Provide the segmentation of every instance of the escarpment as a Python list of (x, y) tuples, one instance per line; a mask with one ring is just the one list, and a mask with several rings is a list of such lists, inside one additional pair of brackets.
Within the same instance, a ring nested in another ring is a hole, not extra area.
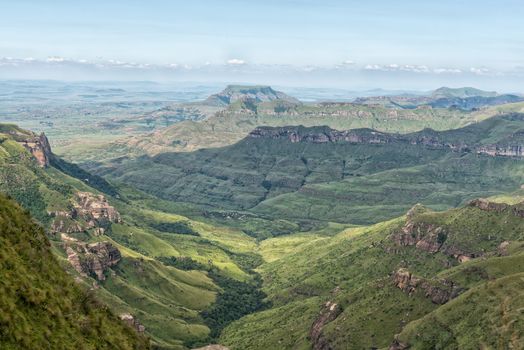
[(394, 273), (392, 278), (395, 286), (410, 295), (414, 293), (419, 289), (423, 291), (424, 295), (436, 304), (443, 304), (456, 297), (464, 290), (453, 282), (445, 279), (428, 280), (414, 275), (407, 269), (401, 268)]
[(34, 136), (27, 139), (21, 142), (20, 142), (33, 156), (39, 165), (41, 167), (45, 167), (49, 166), (51, 154), (51, 148), (48, 140), (44, 133), (42, 133), (38, 136), (34, 135)]
[(430, 149), (448, 150), (452, 152), (469, 153), (494, 157), (524, 157), (524, 141), (522, 136), (523, 132), (519, 130), (502, 135), (497, 143), (482, 144), (480, 138), (470, 135), (464, 137), (452, 130), (448, 132), (440, 132), (430, 129), (425, 129), (418, 132), (407, 134), (386, 133), (371, 129), (336, 130), (326, 126), (312, 127), (295, 126), (275, 127), (260, 126), (249, 133), (248, 138), (259, 139), (286, 140), (292, 143), (313, 143), (317, 144), (328, 143), (342, 143), (378, 145), (393, 144), (419, 146)]

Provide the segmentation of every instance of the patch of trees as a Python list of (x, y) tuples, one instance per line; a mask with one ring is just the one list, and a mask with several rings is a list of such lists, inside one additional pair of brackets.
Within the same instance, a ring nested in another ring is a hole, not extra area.
[(194, 231), (188, 222), (181, 221), (177, 222), (152, 222), (150, 225), (157, 230), (162, 232), (166, 232), (180, 234), (196, 236), (200, 236), (199, 232)]
[(268, 307), (268, 303), (264, 301), (266, 294), (260, 290), (262, 282), (259, 275), (255, 275), (253, 282), (249, 283), (236, 280), (223, 275), (216, 269), (211, 269), (208, 274), (213, 280), (222, 290), (217, 297), (216, 302), (207, 310), (202, 311), (201, 314), (206, 324), (211, 329), (210, 336), (213, 339), (218, 338), (222, 330), (230, 323), (246, 315), (259, 311)]
[(161, 262), (165, 265), (174, 267), (181, 270), (200, 270), (209, 271), (210, 267), (207, 265), (201, 263), (194, 260), (189, 257), (180, 257), (170, 256), (168, 257), (157, 257), (156, 259)]

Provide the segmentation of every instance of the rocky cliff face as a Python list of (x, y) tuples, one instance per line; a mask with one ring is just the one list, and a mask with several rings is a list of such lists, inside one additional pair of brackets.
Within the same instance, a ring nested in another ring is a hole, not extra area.
[(44, 133), (43, 133), (38, 136), (31, 137), (19, 142), (31, 153), (37, 162), (41, 167), (45, 167), (49, 166), (50, 159), (51, 153), (51, 148), (48, 140)]
[(463, 248), (455, 246), (451, 244), (446, 244), (447, 238), (451, 233), (446, 227), (416, 219), (417, 214), (424, 210), (421, 205), (417, 205), (408, 211), (406, 221), (404, 225), (398, 232), (394, 233), (391, 238), (397, 246), (415, 246), (416, 248), (429, 253), (435, 253), (439, 252), (455, 258), (460, 262), (464, 262), (469, 260), (478, 256), (475, 252), (470, 252)]
[(415, 276), (406, 269), (401, 268), (394, 273), (392, 278), (395, 286), (410, 295), (411, 295), (417, 291), (417, 289), (421, 289), (427, 298), (431, 299), (432, 302), (440, 305), (445, 303), (459, 295), (463, 289), (456, 285), (451, 281), (443, 279), (437, 280), (428, 280)]
[(119, 315), (119, 318), (125, 323), (136, 330), (137, 332), (142, 333), (145, 331), (145, 326), (144, 326), (132, 315), (128, 313), (124, 313), (124, 314)]
[(486, 211), (492, 211), (500, 213), (505, 211), (509, 211), (514, 215), (518, 217), (524, 218), (524, 203), (514, 205), (510, 205), (503, 203), (492, 202), (482, 198), (480, 199), (476, 199), (469, 202), (469, 205), (480, 209)]
[(78, 192), (75, 197), (72, 208), (68, 211), (61, 211), (49, 212), (49, 215), (54, 218), (51, 228), (53, 232), (71, 233), (78, 232), (82, 232), (88, 229), (95, 229), (95, 235), (99, 235), (104, 233), (106, 228), (112, 223), (119, 223), (122, 221), (119, 213), (114, 207), (110, 205), (104, 195), (98, 195), (88, 192)]
[(310, 329), (309, 336), (314, 350), (331, 350), (332, 348), (323, 334), (323, 327), (330, 322), (334, 320), (338, 317), (342, 311), (341, 307), (338, 304), (331, 301), (327, 301), (324, 305), (319, 315), (313, 324)]
[(109, 242), (100, 242), (89, 244), (70, 239), (66, 241), (66, 252), (68, 256), (68, 260), (78, 273), (85, 276), (95, 276), (100, 282), (106, 279), (104, 272), (110, 267), (115, 265), (121, 260), (121, 252)]
[(422, 146), (431, 149), (447, 149), (453, 152), (474, 153), (492, 156), (519, 157), (524, 157), (524, 145), (520, 144), (520, 140), (515, 140), (513, 145), (504, 146), (496, 144), (490, 145), (470, 145), (462, 141), (450, 142), (444, 141), (439, 137), (438, 133), (432, 130), (424, 130), (420, 132), (405, 135), (384, 133), (370, 129), (357, 129), (341, 131), (332, 129), (328, 127), (310, 127), (295, 126), (291, 127), (259, 127), (253, 130), (248, 136), (249, 138), (260, 139), (260, 138), (289, 140), (292, 143), (302, 142), (315, 143), (339, 143), (343, 142), (357, 144), (406, 144)]
[(98, 195), (88, 192), (77, 192), (77, 203), (74, 208), (78, 215), (89, 221), (93, 227), (99, 225), (109, 222), (121, 223), (121, 219), (120, 215), (116, 209), (108, 203), (107, 199), (102, 195)]
[(524, 157), (524, 149), (523, 145), (498, 145), (493, 145), (480, 146), (476, 151), (479, 154), (483, 154), (491, 156), (499, 156), (520, 157)]

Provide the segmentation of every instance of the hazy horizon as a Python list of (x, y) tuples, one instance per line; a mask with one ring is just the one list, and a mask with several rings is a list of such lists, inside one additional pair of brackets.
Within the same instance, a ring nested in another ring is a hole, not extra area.
[(46, 79), (76, 81), (89, 80), (102, 80), (225, 83), (233, 81), (254, 84), (341, 88), (359, 90), (378, 88), (405, 90), (429, 90), (439, 86), (470, 86), (501, 91), (519, 91), (524, 72), (524, 24), (521, 20), (524, 10), (519, 1), (478, 2), (445, 0), (434, 3), (407, 0), (394, 3), (382, 0), (367, 4), (334, 0), (319, 2), (304, 0), (269, 1), (246, 4), (237, 0), (187, 2), (156, 0), (145, 5), (132, 1), (94, 1), (82, 4), (59, 1), (46, 3), (30, 0), (1, 4), (0, 26), (0, 79)]

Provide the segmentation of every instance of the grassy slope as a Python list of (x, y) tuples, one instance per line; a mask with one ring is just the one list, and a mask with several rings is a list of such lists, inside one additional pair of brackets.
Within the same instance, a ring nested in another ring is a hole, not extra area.
[[(111, 241), (119, 248), (123, 256), (122, 261), (109, 273), (106, 282), (97, 282), (100, 286), (94, 293), (117, 313), (131, 312), (145, 326), (154, 343), (165, 348), (185, 349), (184, 343), (207, 339), (209, 330), (199, 312), (209, 309), (222, 289), (200, 269), (186, 271), (160, 263), (157, 258), (186, 257), (205, 265), (205, 269), (211, 267), (218, 268), (221, 274), (249, 283), (253, 282), (241, 260), (244, 254), (254, 249), (254, 239), (237, 230), (190, 220), (182, 216), (148, 208), (146, 202), (128, 199), (138, 197), (132, 191), (120, 194), (119, 199), (105, 194), (111, 204), (116, 206), (125, 221), (121, 224), (114, 224), (103, 237), (89, 234), (75, 234), (78, 238), (89, 241)], [(25, 149), (15, 141), (13, 135), (0, 134), (0, 176), (1, 180), (0, 191), (8, 193), (32, 213), (37, 220), (45, 226), (49, 224), (48, 211), (67, 210), (76, 191), (100, 192), (54, 167), (40, 168)], [(197, 236), (181, 234), (171, 231), (159, 231), (154, 225), (159, 222), (164, 223), (184, 222), (196, 232)], [(58, 236), (52, 236), (52, 249), (63, 268), (72, 274), (77, 275), (67, 261), (63, 246)], [(0, 124), (0, 131), (21, 133), (16, 138), (32, 137), (31, 133), (9, 125)], [(84, 179), (86, 175), (62, 162), (60, 166), (67, 166), (70, 173)], [(94, 282), (91, 278), (85, 278), (83, 284), (86, 289), (91, 287)]]
[[(179, 201), (190, 201), (198, 206), (211, 209), (246, 210), (263, 218), (287, 219), (295, 222), (315, 220), (362, 224), (367, 224), (392, 218), (404, 212), (414, 203), (421, 202), (439, 210), (456, 206), (471, 198), (507, 192), (519, 187), (524, 181), (522, 161), (513, 158), (481, 156), (471, 153), (452, 152), (448, 149), (434, 149), (409, 143), (369, 144), (333, 143), (319, 144), (304, 142), (293, 143), (284, 139), (247, 138), (234, 145), (217, 149), (209, 149), (188, 153), (166, 153), (151, 158), (145, 157), (129, 162), (116, 162), (111, 166), (101, 169), (100, 173), (165, 199)], [(523, 118), (521, 114), (499, 116), (459, 129), (441, 132), (427, 130), (404, 136), (411, 139), (435, 138), (444, 143), (458, 144), (463, 142), (473, 146), (495, 143), (512, 144), (522, 142), (515, 133), (524, 128)], [(318, 132), (326, 129), (318, 127), (309, 129), (297, 128), (300, 132)]]
[(327, 104), (287, 106), (280, 113), (276, 113), (281, 107), (279, 101), (259, 103), (255, 113), (249, 110), (242, 110), (238, 104), (231, 105), (228, 110), (219, 112), (203, 121), (185, 121), (148, 135), (134, 137), (125, 142), (116, 142), (111, 147), (115, 155), (137, 154), (137, 150), (150, 154), (155, 154), (174, 151), (192, 151), (203, 148), (215, 148), (233, 144), (241, 140), (252, 130), (258, 126), (283, 126), (296, 125), (311, 126), (326, 125), (335, 129), (342, 130), (360, 128), (372, 128), (385, 132), (396, 132), (405, 133), (430, 128), (437, 130), (443, 130), (459, 128), (485, 119), (501, 113), (524, 112), (524, 103), (517, 103), (491, 107), (473, 112), (465, 112), (457, 110), (421, 108), (408, 110), (396, 109), (390, 109), (379, 106), (369, 106), (353, 104)]
[(149, 348), (147, 339), (138, 336), (134, 330), (125, 325), (115, 316), (77, 285), (61, 268), (51, 251), (49, 242), (41, 228), (34, 224), (28, 214), (1, 194), (0, 199), (0, 225), (1, 229), (0, 242), (0, 273), (2, 277), (0, 284), (0, 329), (0, 345), (2, 349), (36, 348), (89, 349), (142, 349)]
[[(483, 211), (471, 206), (439, 213), (428, 211), (419, 213), (414, 220), (446, 227), (449, 233), (445, 244), (479, 253), (488, 252), (487, 258), (481, 258), (459, 265), (456, 260), (440, 253), (430, 254), (412, 247), (397, 247), (390, 238), (390, 234), (397, 231), (406, 219), (401, 218), (368, 227), (348, 229), (332, 237), (312, 235), (278, 237), (267, 240), (261, 245), (261, 253), (268, 261), (259, 268), (264, 279), (264, 289), (275, 306), (271, 309), (250, 315), (235, 322), (226, 329), (221, 338), (222, 342), (233, 349), (296, 348), (309, 348), (307, 334), (323, 303), (328, 300), (337, 301), (344, 311), (324, 328), (324, 335), (334, 349), (379, 347), (387, 348), (396, 334), (402, 332), (400, 338), (418, 349), (437, 348), (445, 344), (451, 348), (477, 348), (483, 344), (493, 348), (512, 343), (517, 348), (523, 345), (521, 330), (522, 285), (524, 230), (524, 219), (514, 216), (510, 210), (500, 213)], [(455, 281), (467, 291), (456, 299), (440, 307), (429, 300), (421, 290), (410, 296), (394, 286), (390, 274), (401, 267), (407, 268), (417, 276), (431, 279), (444, 278)], [(509, 257), (498, 257), (494, 253), (498, 245), (506, 239), (512, 242)], [(477, 324), (479, 315), (485, 315)], [(256, 334), (266, 334), (262, 338)]]

